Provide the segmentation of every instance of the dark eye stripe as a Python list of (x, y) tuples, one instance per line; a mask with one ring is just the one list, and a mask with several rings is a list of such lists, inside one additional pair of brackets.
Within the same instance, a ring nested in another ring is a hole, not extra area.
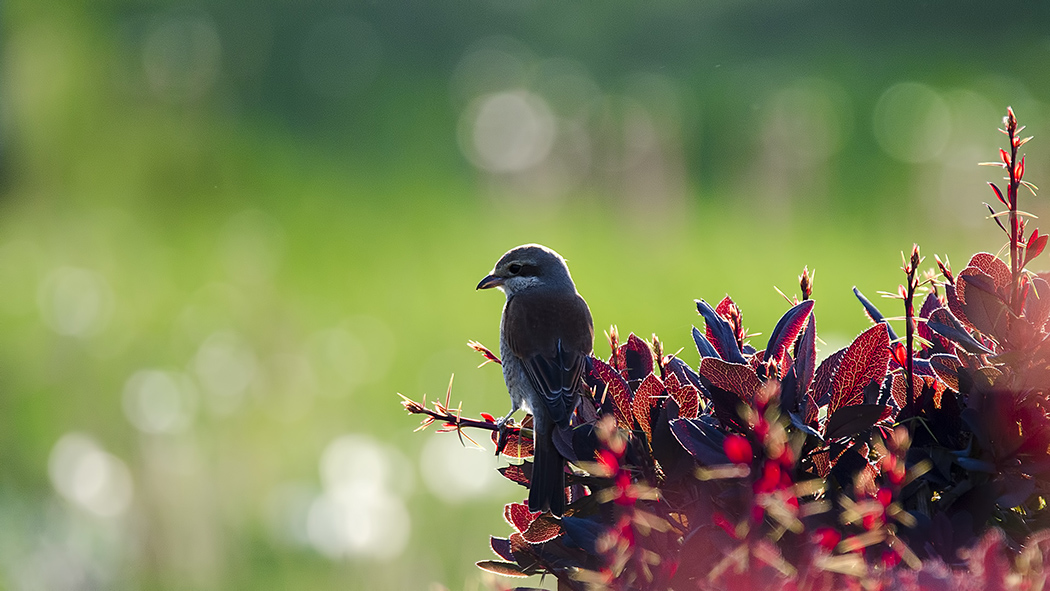
[(539, 267), (535, 265), (527, 264), (523, 264), (518, 274), (520, 276), (538, 276), (540, 273)]

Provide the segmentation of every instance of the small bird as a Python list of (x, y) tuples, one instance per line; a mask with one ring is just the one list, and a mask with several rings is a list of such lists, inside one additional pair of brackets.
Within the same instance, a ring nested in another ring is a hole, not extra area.
[(564, 460), (555, 447), (552, 437), (555, 427), (567, 428), (584, 382), (584, 376), (593, 346), (593, 324), (588, 305), (576, 290), (565, 261), (558, 253), (542, 245), (528, 244), (510, 250), (500, 258), (491, 272), (477, 285), (477, 289), (500, 288), (506, 295), (500, 326), (500, 350), (505, 381), (511, 398), (511, 411), (497, 422), (501, 429), (517, 409), (524, 408), (533, 415), (534, 447), (533, 470), (528, 502), (530, 511), (549, 511), (558, 517), (563, 513), (565, 502)]

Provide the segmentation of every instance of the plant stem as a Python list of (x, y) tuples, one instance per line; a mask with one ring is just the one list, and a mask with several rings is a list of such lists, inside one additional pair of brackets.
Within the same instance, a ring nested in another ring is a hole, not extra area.
[(1007, 198), (1009, 211), (1011, 279), (1012, 283), (1010, 301), (1010, 307), (1017, 315), (1021, 314), (1019, 296), (1021, 266), (1019, 247), (1022, 238), (1020, 224), (1017, 212), (1018, 193), (1021, 180), (1018, 174), (1018, 164), (1017, 157), (1019, 144), (1016, 140), (1017, 128), (1017, 121), (1012, 109), (1008, 109), (1008, 114), (1005, 121), (1010, 148), (1010, 155), (1009, 162), (1005, 164), (1009, 174), (1009, 183), (1007, 189)]

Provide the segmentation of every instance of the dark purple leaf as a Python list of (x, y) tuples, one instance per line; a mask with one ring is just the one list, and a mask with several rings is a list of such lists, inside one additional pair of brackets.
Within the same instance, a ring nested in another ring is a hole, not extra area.
[(885, 323), (890, 339), (894, 341), (898, 339), (898, 337), (885, 319), (881, 312), (859, 291), (857, 287), (853, 286), (853, 292), (861, 303), (870, 319), (875, 323)]
[(727, 434), (719, 429), (714, 418), (709, 416), (692, 419), (676, 419), (671, 421), (671, 430), (675, 437), (686, 451), (696, 459), (700, 464), (709, 466), (725, 464), (729, 461), (724, 450), (724, 442)]
[(698, 391), (702, 391), (701, 384), (698, 374), (694, 371), (680, 359), (676, 357), (670, 357), (665, 364), (665, 369), (676, 376), (680, 385), (690, 384), (694, 386)]
[(653, 355), (652, 351), (648, 344), (631, 332), (627, 341), (622, 347), (629, 381), (633, 384), (651, 374), (654, 368)]
[(979, 331), (998, 340), (1003, 340), (1007, 335), (1009, 321), (1011, 316), (1006, 303), (996, 294), (996, 286), (992, 277), (982, 272), (969, 268), (960, 273), (957, 284), (959, 296), (964, 313), (969, 321)]
[(1041, 277), (1034, 277), (1031, 282), (1031, 288), (1028, 296), (1025, 300), (1024, 310), (1024, 314), (1027, 320), (1036, 328), (1040, 329), (1045, 325), (1050, 314), (1050, 284)]
[(765, 360), (776, 360), (782, 370), (786, 369), (784, 363), (788, 348), (792, 346), (798, 336), (805, 328), (814, 304), (814, 300), (806, 300), (789, 309), (780, 319), (770, 336), (765, 352)]
[(966, 329), (955, 315), (947, 308), (942, 307), (934, 311), (927, 322), (927, 326), (936, 333), (957, 344), (969, 353), (976, 354), (989, 354), (993, 352), (976, 340)]
[(708, 303), (701, 299), (696, 301), (699, 313), (704, 317), (710, 342), (719, 353), (719, 357), (731, 363), (745, 364), (746, 362), (740, 351), (733, 329), (729, 322), (720, 316)]
[(721, 358), (718, 352), (707, 338), (696, 327), (692, 327), (692, 335), (701, 358), (708, 357), (712, 357)]
[(858, 404), (840, 408), (830, 416), (825, 426), (825, 438), (829, 440), (853, 436), (872, 427), (881, 417), (886, 407), (878, 404)]
[(562, 526), (569, 540), (589, 554), (597, 554), (597, 540), (607, 532), (607, 528), (602, 524), (592, 520), (588, 519), (570, 516), (565, 516), (561, 518), (562, 522)]
[(490, 545), (494, 553), (501, 558), (507, 561), (513, 562), (516, 560), (511, 548), (510, 540), (506, 538), (499, 538), (490, 536)]

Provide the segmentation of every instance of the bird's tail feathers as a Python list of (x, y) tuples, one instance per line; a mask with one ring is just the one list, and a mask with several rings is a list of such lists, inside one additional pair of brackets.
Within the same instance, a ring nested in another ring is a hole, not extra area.
[(528, 502), (530, 511), (540, 511), (549, 510), (554, 516), (560, 516), (564, 513), (565, 495), (564, 461), (547, 434), (547, 438), (540, 438), (535, 442), (532, 475), (530, 486)]

